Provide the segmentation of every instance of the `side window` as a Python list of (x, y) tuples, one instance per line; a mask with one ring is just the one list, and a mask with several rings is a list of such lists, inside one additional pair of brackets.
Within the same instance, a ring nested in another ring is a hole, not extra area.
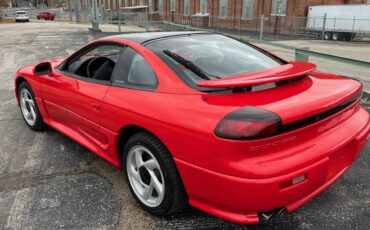
[(128, 47), (124, 52), (119, 61), (117, 65), (114, 73), (112, 85), (121, 86), (129, 88), (149, 90), (154, 90), (157, 86), (158, 82), (154, 72), (151, 67), (145, 59), (138, 53), (133, 49)]
[(117, 45), (109, 44), (100, 44), (84, 51), (72, 59), (63, 69), (63, 71), (82, 77), (97, 80), (110, 81), (112, 76), (113, 70), (124, 48), (125, 47)]

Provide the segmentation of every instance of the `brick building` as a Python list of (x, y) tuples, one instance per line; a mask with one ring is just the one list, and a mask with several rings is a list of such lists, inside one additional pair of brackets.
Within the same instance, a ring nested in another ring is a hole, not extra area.
[(266, 17), (265, 27), (276, 27), (276, 23), (283, 24), (282, 28), (289, 28), (294, 22), (298, 18), (307, 16), (309, 6), (318, 5), (343, 4), (365, 4), (370, 2), (370, 0), (98, 0), (98, 3), (103, 4), (106, 9), (110, 9), (114, 11), (121, 7), (125, 7), (143, 5), (147, 5), (152, 19), (157, 19), (176, 22), (182, 24), (194, 24), (209, 27), (227, 28), (232, 29), (239, 28), (251, 30), (257, 30), (259, 25), (259, 20), (262, 14)]

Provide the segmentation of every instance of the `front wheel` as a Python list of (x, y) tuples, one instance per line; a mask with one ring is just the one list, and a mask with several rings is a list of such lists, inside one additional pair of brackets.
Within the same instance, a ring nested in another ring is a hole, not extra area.
[(38, 109), (33, 92), (30, 86), (27, 82), (22, 82), (19, 86), (18, 90), (19, 94), (18, 94), (20, 109), (24, 119), (27, 125), (32, 129), (36, 131), (40, 131), (40, 130), (44, 129), (45, 125), (42, 119), (42, 117)]
[(170, 154), (166, 148), (156, 137), (149, 133), (145, 132), (141, 132), (132, 136), (128, 141), (124, 149), (123, 156), (123, 164), (126, 169), (126, 178), (131, 192), (143, 209), (154, 215), (161, 216), (168, 216), (178, 212), (187, 204), (187, 196), (179, 174), (172, 158)]

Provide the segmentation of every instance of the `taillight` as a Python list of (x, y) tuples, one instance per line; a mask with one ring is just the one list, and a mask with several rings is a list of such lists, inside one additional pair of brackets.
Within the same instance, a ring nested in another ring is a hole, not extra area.
[(274, 113), (269, 111), (254, 107), (245, 107), (229, 114), (220, 121), (215, 130), (215, 134), (219, 137), (230, 139), (243, 140), (249, 140), (263, 138), (272, 136), (278, 134), (281, 130), (282, 125), (280, 117)]

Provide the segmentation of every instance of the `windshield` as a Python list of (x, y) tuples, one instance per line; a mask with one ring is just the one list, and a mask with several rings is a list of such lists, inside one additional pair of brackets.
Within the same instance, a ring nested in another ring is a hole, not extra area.
[(206, 74), (215, 78), (223, 78), (262, 70), (276, 67), (282, 64), (280, 61), (261, 52), (251, 46), (221, 35), (195, 35), (179, 37), (174, 37), (152, 42), (146, 46), (163, 59), (170, 58), (172, 62), (177, 63), (177, 68), (186, 73), (186, 75), (194, 81), (204, 80), (204, 77), (200, 76), (190, 69), (186, 68), (168, 55), (166, 55), (167, 50), (177, 55), (190, 62), (201, 70)]
[(26, 12), (18, 12), (15, 14), (20, 15), (26, 14)]

